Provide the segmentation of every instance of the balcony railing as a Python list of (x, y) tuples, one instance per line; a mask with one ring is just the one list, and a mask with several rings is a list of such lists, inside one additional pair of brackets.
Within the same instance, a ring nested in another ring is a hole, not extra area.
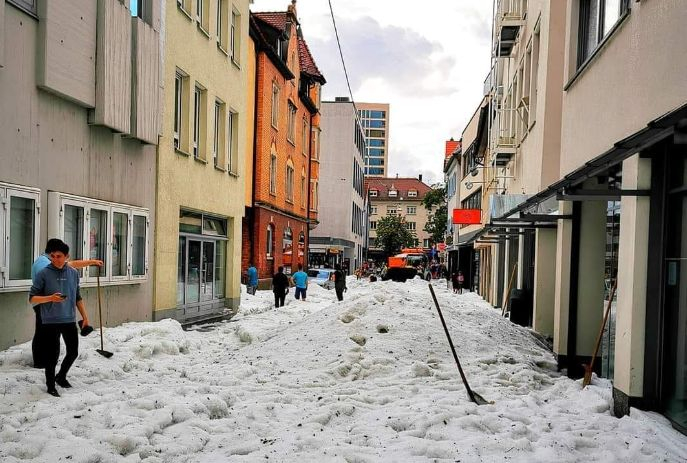
[(497, 14), (496, 18), (497, 22), (520, 21), (524, 20), (527, 12), (527, 0), (499, 0), (497, 10)]
[(524, 25), (527, 12), (527, 0), (499, 0), (495, 19), (496, 27), (496, 40), (494, 52), (496, 56), (503, 57), (509, 56), (517, 38), (520, 27)]

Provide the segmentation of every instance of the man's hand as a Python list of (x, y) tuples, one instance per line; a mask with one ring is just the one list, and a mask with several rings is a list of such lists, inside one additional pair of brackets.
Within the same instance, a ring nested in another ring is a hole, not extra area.
[(103, 262), (102, 260), (94, 259), (93, 259), (89, 261), (89, 265), (94, 266), (102, 267), (104, 263)]

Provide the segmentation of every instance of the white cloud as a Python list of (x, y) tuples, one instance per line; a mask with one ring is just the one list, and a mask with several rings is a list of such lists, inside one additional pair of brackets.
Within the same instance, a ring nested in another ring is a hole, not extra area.
[[(422, 3), (405, 0), (332, 0), (340, 38), (355, 100), (363, 102), (381, 102), (390, 104), (390, 137), (389, 176), (416, 176), (421, 173), (427, 183), (441, 180), (444, 154), (444, 142), (453, 136), (457, 140), (482, 98), (483, 82), (489, 70), (492, 2), (485, 0), (438, 0)], [(299, 0), (296, 5), (299, 19), (315, 60), (328, 81), (323, 93), (326, 99), (348, 95), (327, 1), (319, 0)], [(285, 11), (289, 0), (255, 0), (252, 11)]]

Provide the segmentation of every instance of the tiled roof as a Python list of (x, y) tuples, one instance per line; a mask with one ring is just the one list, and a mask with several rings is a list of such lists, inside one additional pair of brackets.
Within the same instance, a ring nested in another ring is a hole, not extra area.
[(299, 53), (300, 67), (301, 71), (314, 77), (320, 78), (322, 84), (326, 83), (324, 77), (319, 70), (311, 54), (308, 46), (306, 42), (303, 37), (299, 36), (298, 39), (298, 49)]
[(265, 23), (269, 25), (282, 32), (286, 30), (287, 12), (256, 12), (252, 15)]
[(425, 184), (417, 178), (413, 177), (409, 178), (394, 178), (370, 177), (365, 180), (365, 187), (366, 191), (373, 190), (378, 190), (377, 198), (387, 198), (389, 189), (398, 191), (398, 196), (390, 197), (396, 199), (401, 198), (408, 199), (407, 192), (411, 190), (417, 191), (417, 198), (413, 197), (412, 199), (422, 199), (427, 192), (431, 191), (431, 187)]
[(452, 139), (445, 142), (445, 157), (448, 157), (452, 155), (461, 145), (461, 141), (455, 141)]

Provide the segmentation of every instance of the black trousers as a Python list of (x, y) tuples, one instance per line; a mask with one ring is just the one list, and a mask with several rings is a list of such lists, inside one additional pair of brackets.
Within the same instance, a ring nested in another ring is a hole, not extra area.
[(275, 292), (274, 294), (275, 298), (275, 307), (278, 308), (284, 306), (286, 296), (286, 292), (280, 293)]
[(42, 324), (43, 344), (43, 359), (45, 367), (46, 384), (49, 390), (55, 388), (55, 371), (60, 352), (60, 335), (63, 338), (66, 346), (66, 354), (62, 362), (58, 375), (59, 377), (66, 378), (68, 372), (78, 355), (78, 331), (76, 323), (64, 323), (60, 324)]
[(335, 288), (335, 290), (338, 301), (343, 301), (343, 296), (344, 290), (343, 288), (339, 289), (340, 288)]
[(35, 368), (44, 368), (44, 363), (42, 358), (43, 346), (42, 322), (41, 317), (40, 306), (34, 306), (33, 308), (36, 316), (35, 327), (35, 331), (34, 336), (32, 340), (32, 347), (33, 363)]

